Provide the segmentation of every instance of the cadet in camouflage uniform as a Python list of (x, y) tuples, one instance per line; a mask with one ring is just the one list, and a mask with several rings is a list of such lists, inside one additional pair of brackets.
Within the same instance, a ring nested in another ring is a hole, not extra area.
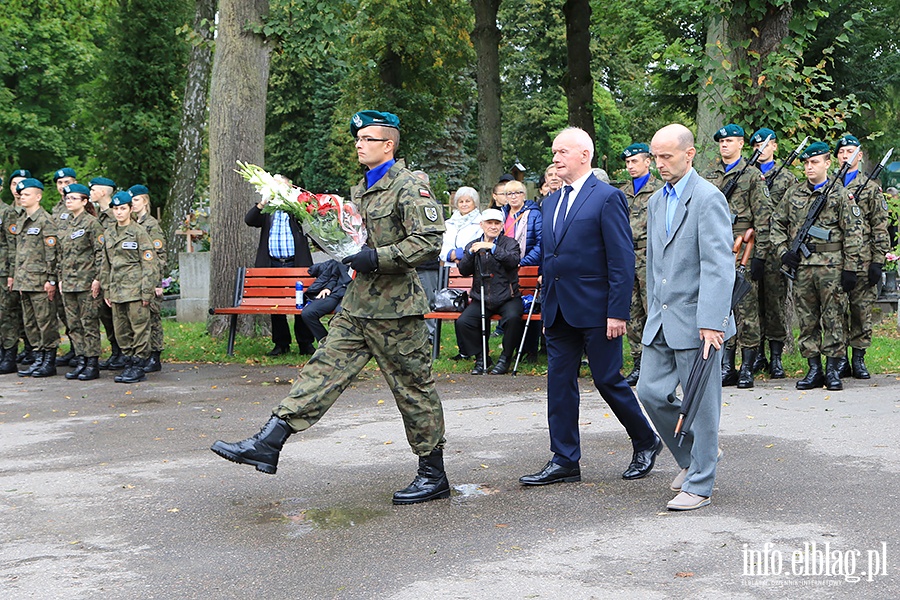
[(21, 293), (21, 299), (25, 331), (35, 352), (35, 360), (30, 366), (17, 372), (20, 376), (43, 377), (56, 375), (56, 349), (59, 343), (57, 320), (53, 302), (57, 292), (57, 231), (55, 222), (40, 205), (44, 185), (36, 179), (28, 178), (21, 181), (16, 185), (20, 203), (24, 210), (15, 223), (10, 225), (9, 231), (16, 236), (16, 259), (12, 289)]
[(635, 276), (630, 309), (631, 319), (627, 322), (626, 331), (634, 367), (625, 380), (632, 387), (636, 385), (640, 376), (641, 354), (642, 349), (641, 338), (647, 314), (646, 267), (647, 225), (647, 204), (651, 195), (663, 185), (650, 171), (651, 158), (649, 145), (645, 143), (636, 143), (627, 147), (620, 155), (632, 180), (619, 188), (625, 195), (628, 201), (635, 257)]
[[(861, 211), (862, 223), (861, 271), (857, 273), (859, 279), (865, 278), (849, 292), (848, 346), (852, 349), (852, 361), (848, 362), (845, 356), (841, 366), (841, 377), (852, 376), (857, 379), (869, 379), (870, 375), (864, 361), (866, 350), (870, 347), (872, 338), (872, 309), (876, 299), (875, 284), (881, 280), (885, 254), (892, 249), (888, 232), (889, 211), (879, 181), (872, 179), (858, 194), (856, 189), (866, 181), (866, 175), (859, 170), (860, 152), (846, 175), (842, 184)], [(840, 167), (848, 161), (860, 143), (855, 136), (845, 135), (837, 143), (835, 153)]]
[(16, 189), (18, 182), (31, 177), (31, 173), (24, 169), (14, 170), (10, 175), (9, 187), (13, 197), (13, 203), (9, 207), (8, 218), (4, 218), (2, 234), (7, 245), (7, 278), (0, 294), (0, 301), (4, 302), (2, 309), (3, 318), (0, 318), (0, 339), (3, 343), (4, 348), (18, 350), (18, 339), (24, 340), (24, 350), (19, 356), (13, 351), (12, 356), (0, 361), (0, 373), (12, 373), (17, 371), (16, 362), (28, 365), (33, 364), (34, 356), (32, 348), (25, 334), (20, 294), (11, 290), (15, 266), (16, 238), (14, 234), (10, 232), (10, 225), (14, 224), (23, 211), (19, 203), (19, 195)]
[(150, 355), (150, 305), (158, 272), (152, 241), (144, 228), (131, 220), (131, 195), (126, 192), (117, 192), (111, 202), (117, 223), (104, 232), (105, 242), (101, 272), (101, 286), (106, 292), (104, 301), (112, 308), (116, 334), (125, 357), (125, 370), (114, 378), (116, 382), (133, 383), (145, 380), (147, 376), (143, 370)]
[(434, 386), (426, 326), (422, 317), (429, 309), (414, 267), (438, 255), (445, 228), (440, 205), (434, 200), (431, 190), (393, 157), (399, 143), (399, 120), (394, 114), (363, 110), (351, 118), (350, 132), (355, 138), (359, 161), (369, 168), (364, 179), (351, 190), (352, 200), (359, 206), (369, 236), (361, 251), (343, 260), (357, 272), (344, 297), (341, 311), (332, 320), (328, 336), (299, 374), (289, 396), (273, 411), (274, 415), (257, 435), (237, 443), (216, 442), (211, 449), (218, 455), (235, 462), (254, 465), (259, 471), (275, 474), (281, 448), (288, 436), (313, 426), (374, 356), (391, 389), (403, 418), (409, 444), (419, 457), (418, 474), (409, 487), (394, 493), (393, 504), (408, 504), (449, 497), (450, 491), (443, 463), (444, 421), (441, 403)]
[[(15, 359), (17, 353), (18, 337), (14, 324), (15, 306), (19, 305), (19, 297), (9, 289), (7, 283), (12, 274), (15, 257), (14, 249), (10, 257), (10, 240), (15, 245), (15, 238), (8, 232), (7, 227), (16, 221), (16, 211), (4, 202), (0, 202), (0, 283), (0, 327), (0, 374), (9, 374), (17, 371)], [(0, 186), (4, 182), (0, 176)]]
[[(91, 200), (96, 206), (97, 218), (104, 232), (116, 223), (110, 204), (116, 185), (113, 180), (102, 177), (98, 177), (91, 180), (89, 184), (91, 195)], [(99, 366), (101, 370), (114, 370), (123, 369), (125, 365), (125, 358), (118, 344), (115, 334), (111, 308), (103, 300), (105, 291), (101, 288), (99, 318), (105, 330), (107, 338), (111, 345), (111, 356), (107, 359), (100, 361)]]
[(150, 200), (148, 187), (141, 185), (134, 185), (127, 192), (132, 195), (133, 219), (145, 228), (152, 241), (156, 258), (156, 264), (158, 271), (153, 297), (150, 304), (150, 318), (151, 332), (150, 336), (151, 354), (147, 364), (144, 368), (145, 372), (157, 372), (161, 370), (161, 363), (160, 354), (163, 349), (164, 339), (161, 318), (161, 304), (163, 292), (162, 281), (166, 274), (167, 259), (165, 237), (157, 219), (150, 215)]
[[(722, 374), (722, 386), (736, 385), (740, 389), (754, 388), (753, 368), (761, 338), (760, 328), (758, 291), (756, 283), (751, 281), (752, 288), (735, 310), (738, 334), (728, 341), (723, 353)], [(735, 189), (728, 201), (732, 214), (732, 227), (735, 240), (742, 236), (749, 228), (753, 228), (755, 233), (754, 257), (764, 257), (768, 251), (769, 225), (771, 211), (768, 205), (768, 191), (762, 174), (756, 169), (749, 169), (738, 181)], [(722, 190), (747, 165), (741, 154), (744, 144), (744, 129), (737, 125), (729, 123), (714, 134), (714, 139), (719, 145), (720, 157), (715, 168), (706, 174), (705, 178)], [(741, 349), (742, 364), (739, 374), (735, 369), (736, 346), (739, 342)], [(736, 258), (742, 259), (743, 253)]]
[(70, 363), (75, 369), (65, 374), (67, 379), (91, 380), (99, 378), (100, 333), (99, 308), (101, 297), (100, 273), (103, 257), (104, 237), (103, 228), (93, 214), (94, 209), (89, 200), (90, 191), (85, 185), (75, 183), (64, 187), (66, 207), (68, 218), (62, 221), (66, 227), (59, 232), (59, 288), (61, 292), (69, 326), (69, 335), (72, 346), (77, 351), (76, 356)]
[[(828, 171), (831, 165), (830, 149), (823, 141), (809, 145), (801, 155), (807, 180), (792, 187), (779, 204), (772, 218), (772, 244), (783, 265), (797, 270), (792, 290), (800, 329), (799, 340), (800, 354), (808, 360), (809, 372), (796, 385), (797, 389), (805, 390), (826, 386), (830, 391), (843, 389), (839, 374), (840, 359), (845, 356), (847, 293), (857, 284), (857, 271), (863, 270), (860, 253), (862, 242), (862, 222), (860, 210), (839, 184), (833, 188), (806, 241), (810, 253), (809, 257), (790, 251), (790, 245), (805, 220), (814, 199), (829, 186)], [(823, 375), (821, 354), (826, 355), (827, 365)]]
[[(779, 255), (775, 254), (773, 246), (769, 244), (764, 255), (758, 252), (751, 262), (751, 279), (757, 283), (759, 292), (761, 339), (756, 362), (753, 369), (754, 373), (763, 371), (767, 368), (772, 379), (780, 379), (785, 377), (782, 361), (782, 353), (789, 330), (786, 324), (786, 306), (788, 290), (787, 280), (780, 270), (781, 264)], [(751, 138), (751, 143), (755, 151), (761, 147), (767, 137), (771, 136), (770, 141), (760, 156), (757, 166), (765, 178), (765, 183), (769, 192), (766, 213), (771, 214), (785, 195), (789, 188), (797, 184), (797, 179), (787, 168), (781, 169), (780, 174), (775, 162), (775, 155), (778, 149), (777, 137), (773, 129), (761, 128), (755, 132)], [(766, 339), (769, 346), (771, 361), (766, 361), (765, 350)]]
[[(55, 171), (53, 177), (60, 199), (52, 208), (52, 217), (57, 220), (57, 228), (61, 230), (66, 227), (66, 221), (69, 217), (65, 202), (65, 187), (77, 182), (75, 169), (65, 167)], [(71, 334), (61, 294), (57, 294), (54, 299), (55, 309), (60, 323), (64, 326), (66, 334), (71, 340)], [(76, 356), (76, 348), (70, 342), (70, 348), (67, 353), (56, 358), (56, 366), (67, 366)]]

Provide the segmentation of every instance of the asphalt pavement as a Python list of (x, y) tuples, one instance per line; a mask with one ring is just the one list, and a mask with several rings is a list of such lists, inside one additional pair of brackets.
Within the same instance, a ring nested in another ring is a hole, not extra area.
[(517, 477), (540, 469), (549, 457), (544, 376), (441, 376), (437, 381), (447, 420), (446, 464), (454, 494), (451, 499), (410, 506), (392, 506), (391, 493), (409, 484), (417, 468), (390, 392), (378, 371), (366, 371), (314, 428), (288, 439), (275, 477), (221, 459), (207, 449), (217, 439), (236, 441), (256, 433), (298, 372), (290, 367), (164, 364), (164, 371), (137, 385), (114, 384), (109, 373), (92, 382), (0, 376), (0, 597), (7, 599), (236, 599), (279, 598), (501, 599), (826, 598), (882, 599), (900, 597), (900, 456), (900, 380), (881, 374), (866, 382), (850, 380), (842, 392), (797, 392), (793, 380), (758, 382), (755, 390), (726, 389), (721, 424), (722, 459), (711, 506), (688, 513), (668, 513), (669, 483), (679, 470), (666, 450), (649, 477), (635, 482), (620, 479), (632, 452), (623, 430), (588, 380), (582, 380), (582, 482), (523, 489)]

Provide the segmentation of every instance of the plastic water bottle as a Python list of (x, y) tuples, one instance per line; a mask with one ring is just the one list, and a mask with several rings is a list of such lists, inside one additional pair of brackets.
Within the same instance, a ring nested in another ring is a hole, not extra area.
[(304, 287), (302, 281), (297, 281), (295, 285), (295, 304), (297, 309), (301, 309), (304, 304)]

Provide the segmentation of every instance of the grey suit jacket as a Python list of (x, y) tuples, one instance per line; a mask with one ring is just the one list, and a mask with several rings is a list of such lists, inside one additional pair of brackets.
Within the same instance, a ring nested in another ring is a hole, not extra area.
[(642, 343), (649, 346), (661, 328), (669, 347), (678, 350), (700, 348), (699, 328), (724, 331), (726, 340), (736, 333), (730, 306), (735, 270), (730, 212), (725, 197), (717, 188), (691, 169), (686, 187), (676, 207), (669, 236), (666, 232), (666, 204), (662, 188), (652, 195), (648, 204), (648, 231), (647, 264), (648, 315), (643, 332)]

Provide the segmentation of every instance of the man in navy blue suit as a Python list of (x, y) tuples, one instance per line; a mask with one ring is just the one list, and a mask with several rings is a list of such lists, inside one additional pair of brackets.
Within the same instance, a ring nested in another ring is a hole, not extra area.
[(595, 385), (632, 440), (633, 459), (623, 475), (623, 479), (640, 479), (649, 473), (662, 446), (661, 440), (656, 436), (622, 374), (622, 340), (630, 314), (631, 293), (634, 279), (634, 253), (626, 199), (622, 192), (598, 180), (591, 172), (593, 141), (582, 129), (567, 128), (553, 142), (553, 161), (565, 186), (543, 201), (542, 311), (548, 350), (548, 419), (553, 457), (539, 472), (521, 477), (522, 485), (543, 485), (560, 482), (580, 481), (579, 389), (577, 381), (583, 353), (587, 355)]

